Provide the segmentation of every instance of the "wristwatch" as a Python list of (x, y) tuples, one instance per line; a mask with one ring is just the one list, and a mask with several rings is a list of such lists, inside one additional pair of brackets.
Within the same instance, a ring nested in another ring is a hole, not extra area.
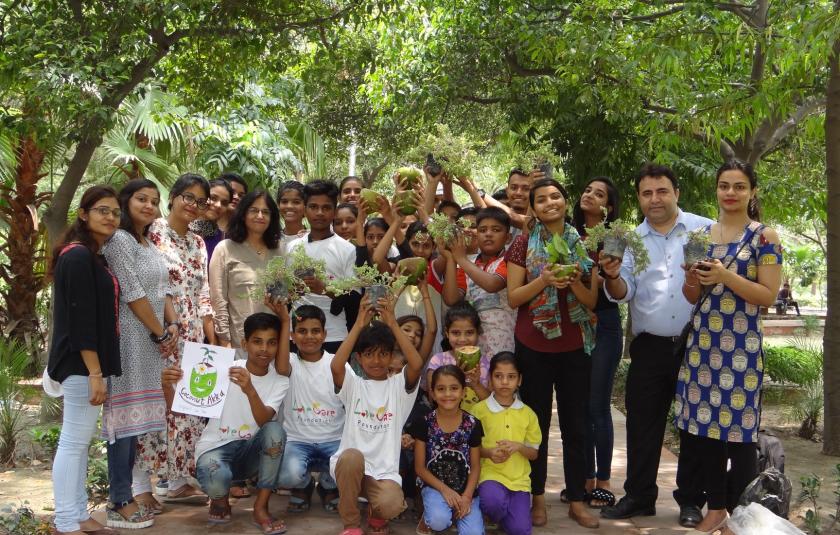
[(477, 192), (480, 198), (483, 199), (485, 198), (486, 192), (482, 189), (478, 189), (478, 191)]
[(152, 341), (156, 344), (160, 344), (171, 338), (171, 334), (166, 327), (163, 334), (159, 337), (154, 334), (150, 332), (150, 337)]

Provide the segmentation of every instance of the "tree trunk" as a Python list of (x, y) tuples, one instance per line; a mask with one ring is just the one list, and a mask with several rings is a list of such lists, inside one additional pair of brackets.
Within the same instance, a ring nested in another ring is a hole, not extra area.
[[(827, 311), (824, 333), (824, 423), (823, 452), (830, 455), (840, 455), (840, 37), (833, 45), (833, 53), (830, 60), (830, 75), (827, 88), (825, 131), (826, 153), (827, 192)], [(840, 13), (840, 0), (835, 0), (835, 12)]]
[(40, 171), (44, 158), (44, 153), (32, 136), (21, 137), (16, 148), (17, 162), (14, 188), (2, 188), (2, 197), (6, 204), (0, 212), (8, 227), (7, 241), (0, 248), (9, 260), (8, 266), (0, 266), (0, 275), (8, 285), (2, 296), (5, 300), (7, 317), (6, 334), (29, 347), (38, 333), (38, 318), (36, 312), (37, 293), (44, 288), (45, 274), (37, 265), (44, 266), (45, 255), (43, 250), (38, 250), (42, 232), (37, 222), (37, 209), (49, 196), (37, 193), (37, 183), (43, 176)]

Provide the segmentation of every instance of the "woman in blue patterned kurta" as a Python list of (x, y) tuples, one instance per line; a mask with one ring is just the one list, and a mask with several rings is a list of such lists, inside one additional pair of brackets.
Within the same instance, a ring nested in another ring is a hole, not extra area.
[[(692, 318), (692, 328), (678, 379), (675, 408), (676, 425), (680, 430), (680, 461), (684, 473), (696, 474), (698, 490), (706, 494), (709, 509), (705, 519), (696, 528), (698, 533), (715, 531), (726, 520), (728, 507), (732, 507), (745, 487), (756, 475), (756, 443), (760, 410), (760, 393), (763, 376), (763, 358), (760, 307), (773, 304), (780, 284), (782, 256), (777, 233), (757, 222), (756, 177), (751, 165), (732, 160), (721, 167), (717, 174), (717, 194), (720, 210), (718, 222), (706, 228), (711, 238), (709, 259), (688, 267), (683, 293), (690, 302), (702, 301), (700, 309)], [(732, 460), (732, 472), (727, 476), (727, 460)], [(701, 293), (702, 286), (710, 293), (704, 297)]]

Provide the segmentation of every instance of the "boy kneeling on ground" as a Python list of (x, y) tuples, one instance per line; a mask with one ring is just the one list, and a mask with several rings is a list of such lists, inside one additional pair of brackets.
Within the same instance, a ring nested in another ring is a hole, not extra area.
[[(368, 534), (388, 534), (388, 520), (396, 517), (406, 509), (399, 472), (399, 461), (403, 426), (410, 413), (417, 394), (417, 386), (423, 364), (421, 357), (395, 319), (393, 297), (378, 299), (375, 310), (366, 295), (362, 300), (358, 317), (346, 340), (342, 343), (331, 363), (331, 371), (336, 390), (347, 411), (339, 448), (330, 460), (330, 471), (337, 483), (339, 492), (338, 509), (344, 528), (340, 535), (361, 535), (361, 517), (357, 504), (360, 494), (369, 500)], [(399, 373), (389, 376), (389, 367), (396, 344), (408, 363)], [(354, 348), (367, 379), (357, 376), (347, 362)], [(375, 312), (380, 313), (382, 321), (372, 321)]]
[[(232, 481), (257, 477), (257, 496), (254, 504), (253, 519), (264, 535), (279, 535), (286, 532), (285, 524), (269, 515), (268, 504), (272, 491), (277, 485), (286, 438), (282, 425), (273, 419), (281, 405), (289, 386), (288, 378), (277, 373), (277, 368), (287, 369), (289, 354), (289, 316), (284, 306), (279, 308), (281, 317), (266, 313), (255, 313), (244, 321), (244, 349), (247, 353), (247, 360), (235, 360), (229, 372), (231, 382), (221, 417), (209, 420), (196, 446), (196, 474), (201, 487), (211, 498), (208, 522), (212, 524), (223, 524), (231, 522), (231, 509), (228, 498)], [(174, 385), (183, 377), (183, 371), (175, 365), (162, 371), (162, 382), (167, 403), (170, 408), (174, 395)]]

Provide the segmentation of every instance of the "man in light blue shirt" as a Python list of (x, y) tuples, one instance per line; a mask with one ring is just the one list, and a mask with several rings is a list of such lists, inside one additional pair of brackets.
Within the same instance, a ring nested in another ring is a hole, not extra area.
[[(628, 374), (626, 392), (627, 424), (627, 479), (624, 486), (626, 494), (615, 506), (602, 509), (604, 518), (621, 519), (641, 515), (654, 515), (658, 489), (656, 483), (667, 415), (673, 399), (681, 357), (674, 354), (676, 340), (689, 319), (692, 307), (682, 294), (684, 279), (682, 247), (689, 231), (712, 224), (712, 220), (682, 211), (678, 208), (679, 192), (677, 177), (668, 167), (648, 163), (640, 171), (635, 181), (639, 204), (646, 219), (637, 228), (648, 251), (651, 263), (639, 275), (633, 275), (635, 259), (628, 249), (622, 259), (603, 260), (602, 269), (607, 297), (614, 302), (629, 303), (634, 339), (630, 346), (631, 363)], [(692, 473), (678, 473), (674, 496), (680, 505), (680, 524), (694, 528), (702, 519), (700, 510), (705, 500), (693, 492)]]

